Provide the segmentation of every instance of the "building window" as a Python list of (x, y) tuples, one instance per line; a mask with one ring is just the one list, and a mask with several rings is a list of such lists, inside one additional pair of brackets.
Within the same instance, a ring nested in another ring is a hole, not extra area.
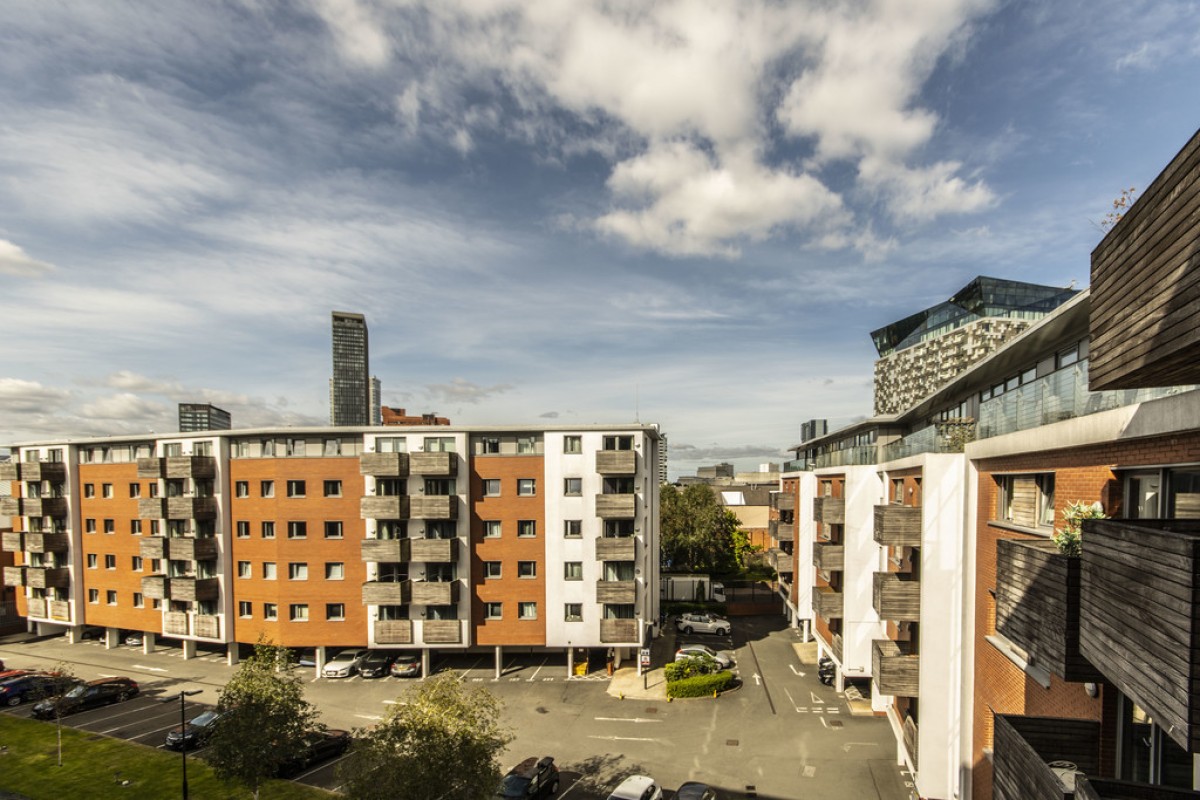
[(481, 454), (496, 454), (500, 453), (500, 439), (493, 437), (487, 437), (481, 440)]
[(249, 601), (239, 601), (238, 606), (238, 613), (240, 618), (252, 618), (252, 603)]
[(572, 581), (583, 580), (583, 575), (582, 562), (564, 562), (564, 580)]
[(115, 534), (115, 520), (111, 519), (105, 519), (103, 522), (104, 528), (104, 532), (107, 534)]
[(109, 570), (116, 570), (116, 556), (113, 554), (105, 554), (105, 568)]
[(138, 536), (142, 535), (142, 521), (139, 519), (130, 520), (130, 531), (131, 535)]
[(144, 608), (144, 595), (140, 592), (133, 592), (133, 608)]
[(263, 580), (276, 580), (276, 562), (263, 562)]
[(488, 497), (493, 497), (500, 496), (501, 492), (501, 481), (498, 479), (485, 479), (483, 482), (483, 496)]
[(264, 603), (264, 619), (272, 621), (277, 620), (277, 605), (274, 603)]
[(235, 494), (237, 498), (249, 498), (249, 481), (236, 481), (235, 486)]
[(498, 602), (485, 602), (485, 618), (491, 620), (497, 620), (502, 619), (502, 603)]
[(129, 497), (135, 499), (141, 497), (141, 485), (135, 482), (129, 484)]
[(570, 622), (577, 622), (583, 620), (582, 611), (582, 603), (568, 603), (564, 605), (564, 620)]
[(338, 480), (324, 480), (324, 497), (342, 497), (342, 481)]
[(534, 437), (518, 437), (517, 442), (517, 454), (536, 454), (536, 441)]
[(524, 579), (529, 579), (536, 578), (537, 572), (537, 563), (533, 561), (518, 561), (518, 577)]
[(484, 528), (484, 538), (500, 538), (502, 531), (502, 525), (501, 521), (493, 520), (488, 520), (483, 522)]
[(344, 562), (326, 562), (325, 567), (325, 576), (326, 580), (344, 580)]
[(425, 437), (424, 442), (424, 446), (425, 452), (455, 452), (455, 441), (454, 437)]
[(250, 538), (250, 525), (249, 521), (242, 520), (235, 523), (237, 538)]
[(485, 579), (500, 579), (502, 576), (502, 563), (499, 561), (483, 561)]
[(265, 480), (260, 482), (260, 496), (264, 498), (274, 498), (274, 480)]
[(517, 480), (517, 492), (519, 496), (532, 496), (536, 495), (536, 480), (531, 478), (522, 478)]
[(88, 589), (88, 599), (89, 603), (95, 604), (99, 603), (99, 589)]
[(324, 526), (324, 538), (329, 539), (343, 539), (343, 523), (340, 521), (325, 521)]
[(329, 621), (341, 621), (345, 619), (345, 603), (328, 603), (326, 606), (326, 619)]
[(533, 620), (537, 619), (537, 602), (519, 602), (519, 619), (524, 620)]
[(580, 496), (582, 493), (582, 478), (564, 478), (564, 495), (569, 496)]
[(581, 538), (582, 534), (582, 520), (564, 520), (564, 538)]
[(131, 567), (132, 571), (141, 572), (144, 568), (144, 561), (142, 556), (131, 556)]
[(305, 521), (289, 521), (287, 534), (289, 539), (302, 539), (306, 538), (307, 532), (307, 526)]
[(85, 519), (85, 533), (96, 533), (96, 521), (94, 518)]
[(117, 592), (114, 590), (107, 590), (106, 593), (106, 603), (111, 606), (117, 605)]
[(324, 456), (337, 456), (341, 455), (341, 441), (338, 439), (325, 439), (324, 441), (323, 452)]
[(1061, 352), (1057, 354), (1057, 367), (1060, 368), (1074, 364), (1079, 361), (1080, 356), (1078, 344), (1070, 349)]
[(98, 555), (94, 553), (89, 553), (86, 557), (87, 568), (92, 569), (96, 569), (98, 565)]
[(276, 538), (275, 529), (275, 521), (263, 521), (261, 524), (261, 536), (265, 539), (272, 539)]
[(103, 483), (102, 486), (102, 496), (107, 499), (111, 499), (114, 495), (114, 491), (113, 484), (109, 483)]
[(294, 438), (286, 440), (286, 455), (300, 457), (306, 456), (306, 441), (301, 438)]
[(518, 525), (517, 534), (519, 538), (532, 538), (536, 536), (536, 521), (532, 520), (519, 520)]
[(627, 451), (633, 449), (633, 437), (626, 435), (624, 436), (606, 436), (602, 439), (604, 444), (603, 449), (607, 451)]
[(290, 621), (295, 622), (307, 622), (309, 618), (308, 613), (308, 604), (291, 604), (289, 609)]
[(153, 482), (149, 484), (149, 494), (150, 498), (159, 498), (159, 486), (157, 482)]
[(564, 448), (563, 452), (566, 454), (578, 454), (582, 453), (582, 437), (577, 435), (564, 436)]
[(293, 562), (289, 564), (289, 580), (308, 580), (308, 566), (306, 562)]
[(237, 572), (238, 578), (247, 579), (252, 578), (252, 563), (249, 561), (238, 561), (237, 568)]
[(997, 516), (1000, 520), (1026, 527), (1052, 527), (1054, 523), (1054, 473), (1043, 473), (1031, 475), (1001, 475), (996, 478), (998, 488), (997, 507)]
[(95, 488), (94, 484), (90, 483), (86, 483), (83, 487), (83, 493), (85, 498), (95, 498)]
[(306, 497), (306, 482), (302, 480), (288, 480), (286, 484), (287, 496), (290, 498)]

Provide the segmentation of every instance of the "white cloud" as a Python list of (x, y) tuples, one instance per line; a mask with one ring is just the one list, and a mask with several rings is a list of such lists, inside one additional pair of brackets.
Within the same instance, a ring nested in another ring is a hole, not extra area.
[(338, 48), (345, 59), (365, 67), (380, 67), (387, 63), (391, 56), (391, 45), (385, 33), (378, 28), (378, 23), (371, 11), (357, 0), (313, 0), (314, 8), (332, 31)]
[(0, 239), (0, 273), (20, 277), (38, 277), (54, 270), (53, 265), (33, 258), (26, 253), (22, 248), (4, 239)]
[(7, 414), (38, 413), (52, 412), (65, 406), (70, 400), (70, 392), (45, 386), (38, 382), (12, 378), (0, 378), (0, 409)]
[(83, 405), (79, 409), (80, 416), (94, 420), (132, 422), (141, 427), (161, 424), (164, 420), (169, 420), (174, 409), (160, 402), (154, 402), (132, 393), (121, 393), (116, 395), (104, 396)]
[(491, 386), (481, 386), (461, 378), (454, 378), (449, 384), (430, 384), (425, 387), (426, 391), (431, 398), (445, 403), (463, 403), (476, 404), (500, 394), (510, 391), (514, 387), (509, 384), (498, 384)]

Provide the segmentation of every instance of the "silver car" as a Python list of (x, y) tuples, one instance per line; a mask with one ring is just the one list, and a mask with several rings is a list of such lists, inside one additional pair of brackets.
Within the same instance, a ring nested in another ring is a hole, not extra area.
[(710, 613), (685, 613), (676, 620), (676, 629), (686, 634), (692, 634), (693, 632), (710, 633), (723, 636), (731, 631), (731, 625), (727, 619)]
[(369, 654), (368, 650), (353, 649), (340, 652), (332, 659), (325, 664), (321, 675), (327, 678), (339, 678), (348, 677), (356, 673), (360, 664)]
[(675, 661), (682, 661), (691, 658), (709, 657), (715, 660), (722, 670), (732, 668), (734, 662), (731, 656), (724, 652), (720, 652), (701, 644), (682, 645), (676, 652)]
[(609, 795), (608, 800), (663, 800), (663, 789), (650, 777), (642, 775), (635, 775), (627, 778)]

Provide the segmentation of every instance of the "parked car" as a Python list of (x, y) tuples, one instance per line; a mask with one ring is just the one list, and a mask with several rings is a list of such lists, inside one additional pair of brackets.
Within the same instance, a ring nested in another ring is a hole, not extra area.
[(314, 648), (293, 650), (292, 654), (295, 660), (295, 664), (300, 667), (316, 667), (316, 652)]
[(722, 617), (709, 613), (685, 613), (676, 620), (676, 629), (686, 634), (692, 634), (693, 632), (710, 633), (723, 636), (730, 632), (732, 628), (728, 620)]
[(32, 671), (28, 670), (14, 669), (12, 670), (6, 670), (0, 671), (0, 682), (11, 680), (15, 678), (30, 674)]
[(734, 663), (733, 658), (724, 652), (716, 651), (705, 645), (697, 644), (683, 645), (676, 651), (675, 660), (680, 661), (690, 658), (699, 658), (708, 657), (714, 659), (721, 669), (730, 669)]
[(337, 678), (348, 677), (356, 673), (361, 662), (366, 658), (369, 651), (353, 649), (340, 652), (332, 659), (325, 664), (322, 674), (327, 678)]
[(651, 777), (640, 775), (635, 775), (627, 778), (609, 795), (608, 800), (662, 800), (663, 796), (662, 788)]
[(205, 745), (213, 733), (217, 722), (223, 714), (214, 710), (209, 710), (195, 717), (183, 725), (174, 728), (168, 732), (164, 743), (165, 747), (175, 750), (190, 750)]
[(126, 634), (123, 641), (125, 645), (133, 647), (142, 647), (144, 640), (144, 635), (140, 632), (133, 631)]
[(374, 678), (387, 676), (395, 655), (386, 651), (378, 650), (370, 650), (365, 657), (359, 662), (358, 672), (362, 678)]
[(351, 736), (348, 731), (337, 729), (314, 731), (307, 735), (304, 747), (298, 755), (284, 762), (278, 769), (278, 777), (289, 777), (297, 775), (313, 765), (343, 754), (351, 745)]
[(414, 654), (402, 654), (397, 656), (390, 666), (390, 674), (394, 677), (420, 677), (422, 673), (422, 659), (420, 655)]
[(715, 790), (706, 784), (698, 782), (687, 782), (679, 787), (674, 796), (674, 800), (720, 800), (720, 797)]
[(138, 683), (124, 676), (100, 679), (76, 685), (60, 697), (43, 700), (35, 705), (32, 710), (32, 716), (41, 719), (50, 719), (56, 717), (56, 707), (64, 715), (130, 699), (139, 693)]
[(495, 793), (496, 797), (511, 798), (529, 798), (536, 800), (557, 794), (559, 787), (559, 769), (555, 766), (553, 757), (546, 756), (541, 758), (533, 757), (527, 758), (514, 767), (505, 775)]
[(12, 707), (25, 702), (41, 700), (58, 695), (79, 682), (76, 680), (46, 673), (26, 673), (3, 680), (0, 684), (0, 704)]

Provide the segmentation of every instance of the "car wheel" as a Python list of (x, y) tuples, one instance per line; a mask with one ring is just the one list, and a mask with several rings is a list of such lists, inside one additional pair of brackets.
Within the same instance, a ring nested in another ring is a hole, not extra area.
[(689, 635), (693, 633), (693, 628), (690, 626), (686, 626), (684, 629), (684, 633)]
[(17, 695), (7, 699), (6, 704), (11, 707), (18, 706), (22, 701), (21, 696)]
[(559, 787), (559, 783), (558, 779), (555, 779), (550, 788), (550, 793), (553, 795), (558, 793)]
[(716, 635), (721, 636), (722, 636), (726, 635), (727, 631), (727, 630), (723, 628), (719, 628), (715, 630)]
[(123, 691), (117, 695), (117, 701), (122, 702), (126, 701), (131, 698), (131, 694), (127, 691)]

